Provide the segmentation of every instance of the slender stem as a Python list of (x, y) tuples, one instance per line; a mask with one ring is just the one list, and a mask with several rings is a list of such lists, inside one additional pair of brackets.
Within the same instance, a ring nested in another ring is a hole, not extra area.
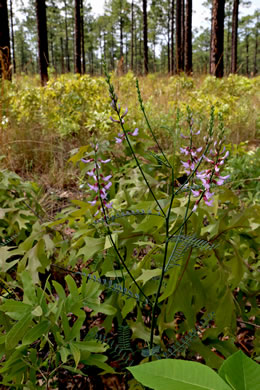
[(113, 103), (113, 107), (118, 116), (120, 125), (122, 129), (126, 139), (131, 152), (139, 169), (144, 180), (151, 194), (158, 206), (164, 216), (166, 217), (166, 215), (160, 204), (157, 199), (150, 185), (138, 160), (130, 142), (128, 135), (124, 127), (124, 122), (121, 115), (120, 114), (120, 105), (119, 108), (116, 102), (117, 102), (117, 98), (115, 94), (113, 85), (110, 82), (110, 77), (106, 72), (107, 78), (107, 82), (109, 86), (109, 90), (111, 98)]
[(151, 127), (150, 123), (146, 114), (145, 107), (144, 109), (143, 101), (142, 99), (140, 90), (139, 85), (138, 79), (136, 79), (136, 85), (140, 107), (142, 111), (146, 121), (148, 128), (151, 133), (154, 140), (162, 154), (164, 158), (168, 165), (166, 165), (170, 168), (172, 168), (171, 164), (170, 163), (164, 153), (158, 142), (156, 137)]
[[(112, 235), (111, 231), (107, 222), (107, 218), (105, 209), (102, 197), (101, 196), (101, 189), (99, 179), (98, 166), (97, 161), (95, 161), (96, 165), (97, 179), (99, 189), (98, 193), (101, 205), (105, 220), (107, 229), (109, 236), (110, 240), (115, 251), (119, 259), (125, 268), (128, 274), (141, 293), (150, 303), (151, 305), (151, 300), (145, 295), (142, 289), (138, 284), (135, 279), (132, 275), (126, 264), (119, 251), (112, 237)], [(96, 156), (96, 151), (95, 154)]]

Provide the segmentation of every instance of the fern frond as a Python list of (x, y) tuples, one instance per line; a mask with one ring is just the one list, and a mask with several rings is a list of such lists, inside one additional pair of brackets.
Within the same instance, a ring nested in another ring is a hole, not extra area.
[(194, 235), (190, 236), (186, 235), (176, 235), (172, 237), (171, 237), (170, 241), (178, 241), (177, 247), (175, 251), (174, 256), (171, 258), (170, 263), (173, 263), (168, 267), (170, 268), (175, 265), (179, 265), (180, 264), (176, 264), (176, 261), (180, 260), (183, 256), (187, 249), (192, 248), (198, 248), (204, 250), (212, 249), (216, 248), (219, 244), (212, 244), (209, 242), (205, 240), (198, 238)]
[(3, 242), (1, 244), (0, 242), (0, 246), (4, 246), (9, 244), (8, 243), (12, 242), (19, 234), (18, 232), (17, 234), (15, 234), (10, 237)]
[(118, 343), (121, 350), (131, 351), (132, 350), (130, 341), (131, 339), (131, 330), (129, 326), (127, 325), (123, 326), (122, 324), (118, 329)]

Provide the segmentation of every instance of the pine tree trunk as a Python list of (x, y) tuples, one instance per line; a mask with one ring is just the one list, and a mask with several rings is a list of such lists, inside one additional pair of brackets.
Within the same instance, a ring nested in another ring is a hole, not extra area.
[(84, 25), (84, 13), (83, 0), (80, 0), (80, 6), (81, 24), (81, 36), (82, 52), (81, 50), (82, 56), (82, 74), (85, 74), (86, 72), (85, 52), (85, 42)]
[(65, 54), (66, 58), (67, 72), (70, 72), (70, 57), (69, 53), (68, 36), (68, 31), (67, 14), (67, 5), (65, 0), (64, 0), (65, 16)]
[(131, 66), (131, 71), (133, 71), (134, 67), (134, 1), (132, 0), (131, 7)]
[(77, 73), (81, 74), (81, 26), (80, 7), (80, 0), (75, 0), (75, 73)]
[(181, 41), (182, 41), (181, 36), (181, 1), (183, 0), (176, 0), (176, 71), (178, 75), (183, 69), (182, 70), (181, 53), (182, 48)]
[(181, 0), (181, 71), (184, 71), (184, 49), (185, 31), (185, 23), (184, 25), (185, 19), (185, 13), (184, 0)]
[(61, 36), (60, 38), (61, 54), (61, 73), (63, 74), (65, 73), (64, 58), (63, 42), (63, 38)]
[(144, 57), (144, 74), (147, 75), (148, 73), (148, 35), (147, 16), (147, 0), (143, 0), (143, 39)]
[(47, 69), (49, 64), (48, 43), (47, 28), (47, 24), (46, 9), (45, 0), (36, 0), (36, 14), (37, 18), (38, 36), (39, 61), (41, 80), (42, 85), (46, 85), (46, 84), (48, 80), (48, 74)]
[(258, 30), (259, 20), (259, 16), (257, 19), (255, 31), (255, 41), (254, 58), (254, 76), (256, 75), (258, 71), (257, 67), (257, 63), (258, 47)]
[(249, 75), (249, 35), (247, 30), (246, 32), (246, 36), (245, 40), (246, 46), (246, 73), (248, 77)]
[(11, 70), (11, 65), (10, 44), (10, 40), (9, 29), (8, 16), (7, 1), (5, 0), (0, 0), (0, 56), (0, 78), (11, 80), (12, 73)]
[(15, 42), (14, 37), (13, 20), (13, 15), (12, 0), (10, 0), (10, 14), (11, 28), (11, 32), (12, 50), (12, 54), (13, 70), (14, 75), (16, 72), (16, 67), (15, 50)]
[(186, 4), (185, 25), (185, 71), (189, 76), (192, 72), (192, 0), (186, 0)]
[(174, 0), (172, 0), (171, 3), (171, 73), (173, 76), (174, 72), (174, 10), (175, 4)]
[(210, 74), (219, 77), (223, 77), (223, 49), (224, 43), (223, 45), (224, 37), (224, 20), (225, 0), (213, 0), (212, 15), (211, 38), (211, 43), (210, 66)]
[(234, 0), (233, 6), (232, 23), (232, 35), (231, 62), (231, 73), (236, 73), (237, 71), (237, 39), (238, 19), (238, 14), (239, 4), (239, 0)]
[(170, 74), (171, 70), (171, 58), (170, 41), (170, 0), (168, 0), (168, 4), (167, 21), (167, 50), (168, 68), (168, 74)]

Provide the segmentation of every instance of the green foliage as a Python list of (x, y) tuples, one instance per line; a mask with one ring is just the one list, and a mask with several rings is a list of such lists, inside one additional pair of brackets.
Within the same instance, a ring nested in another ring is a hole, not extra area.
[(17, 120), (19, 124), (24, 123), (40, 122), (45, 132), (54, 132), (62, 136), (66, 136), (78, 133), (81, 129), (86, 129), (93, 132), (100, 131), (108, 131), (110, 122), (109, 119), (110, 111), (107, 100), (104, 96), (104, 81), (101, 79), (94, 79), (87, 75), (82, 76), (81, 78), (77, 75), (63, 75), (59, 77), (51, 79), (46, 87), (38, 87), (22, 85), (12, 91), (12, 97), (10, 101), (11, 108), (11, 113)]
[[(56, 373), (63, 369), (86, 376), (91, 365), (104, 372), (115, 372), (108, 363), (115, 359), (122, 368), (126, 360), (132, 365), (134, 350), (135, 360), (141, 363), (164, 356), (179, 339), (185, 341), (186, 347), (175, 350), (176, 354), (191, 360), (198, 353), (209, 367), (191, 365), (191, 371), (203, 370), (198, 377), (201, 387), (207, 378), (218, 386), (224, 381), (208, 368), (219, 369), (223, 361), (220, 354), (228, 361), (237, 350), (236, 337), (238, 316), (251, 329), (252, 318), (258, 319), (257, 294), (259, 290), (259, 260), (258, 256), (260, 223), (259, 201), (257, 195), (246, 202), (242, 190), (249, 194), (249, 184), (257, 172), (258, 151), (247, 153), (241, 145), (236, 148), (226, 145), (232, 153), (229, 171), (232, 177), (224, 187), (214, 186), (215, 197), (212, 208), (201, 204), (197, 211), (186, 219), (196, 200), (189, 194), (193, 184), (181, 188), (182, 170), (178, 146), (180, 129), (184, 133), (190, 129), (185, 122), (184, 103), (175, 101), (172, 115), (166, 151), (161, 150), (165, 135), (157, 128), (150, 135), (144, 128), (148, 121), (137, 116), (134, 125), (140, 124), (139, 135), (120, 145), (113, 144), (116, 132), (112, 132), (107, 119), (100, 125), (95, 122), (95, 133), (109, 131), (108, 141), (99, 140), (98, 158), (91, 144), (72, 151), (70, 160), (77, 170), (78, 187), (87, 191), (80, 200), (72, 200), (70, 206), (60, 211), (52, 222), (41, 222), (42, 211), (37, 201), (38, 189), (35, 184), (23, 183), (18, 176), (7, 171), (0, 172), (0, 226), (2, 239), (0, 245), (0, 276), (1, 288), (0, 309), (0, 373), (3, 386), (38, 388), (40, 381), (56, 386)], [(108, 118), (111, 109), (103, 94), (104, 82), (87, 77), (67, 79), (63, 77), (49, 81), (48, 87), (34, 89), (36, 110), (41, 113), (46, 132), (52, 129), (63, 134), (60, 120), (64, 120), (80, 128), (93, 119), (93, 109)], [(89, 203), (88, 173), (95, 167), (94, 161), (81, 162), (87, 155), (89, 159), (112, 157), (101, 172), (105, 175), (114, 175), (107, 200), (114, 202), (105, 219), (96, 206)], [(176, 91), (183, 90), (193, 101), (195, 125), (207, 128), (208, 95), (221, 94), (223, 86), (219, 80), (205, 79), (201, 91), (201, 100), (192, 99), (196, 95), (195, 84), (184, 77), (170, 80)], [(242, 92), (249, 97), (254, 95), (258, 80), (243, 82), (231, 93), (231, 77), (225, 93), (239, 95), (225, 103), (221, 99), (217, 109), (227, 115), (235, 115)], [(17, 97), (12, 97), (14, 109), (12, 115), (20, 121), (36, 120), (27, 93), (19, 108)], [(111, 343), (97, 341), (98, 326), (90, 328), (89, 324), (98, 314), (104, 333), (117, 333), (118, 347), (113, 334)], [(211, 311), (215, 312), (213, 322), (193, 338), (186, 334)], [(166, 360), (152, 363), (176, 364), (176, 381), (182, 382), (188, 370), (182, 364), (187, 362)], [(133, 77), (130, 73), (121, 88), (131, 89)], [(251, 357), (257, 358), (259, 347), (255, 339)], [(223, 368), (223, 378), (229, 383), (230, 368)], [(169, 94), (173, 93), (170, 87), (162, 84), (161, 89)], [(143, 109), (153, 108), (153, 95), (148, 105), (143, 103)], [(142, 350), (136, 346), (139, 341), (150, 346)], [(152, 139), (161, 134), (159, 141), (154, 148)], [(156, 319), (154, 328), (150, 325), (153, 313)], [(172, 186), (177, 195), (170, 201)], [(169, 175), (170, 166), (174, 167), (174, 176)], [(158, 120), (158, 125), (164, 122), (163, 114)], [(257, 194), (259, 182), (255, 182), (254, 187)], [(165, 259), (165, 243), (169, 251)], [(129, 116), (135, 117), (135, 107)], [(243, 360), (241, 366), (247, 366), (248, 362)], [(126, 131), (133, 131), (126, 123)], [(230, 105), (225, 113), (224, 104)], [(217, 132), (222, 132), (220, 123)], [(133, 159), (132, 148), (137, 158)], [(156, 77), (150, 82), (157, 83)]]
[[(23, 293), (23, 301), (2, 298), (0, 308), (0, 330), (1, 356), (5, 355), (5, 362), (1, 363), (0, 374), (4, 377), (2, 384), (7, 386), (13, 384), (33, 387), (37, 382), (35, 374), (41, 372), (41, 378), (46, 385), (57, 370), (66, 367), (84, 375), (77, 367), (80, 361), (86, 365), (92, 364), (109, 371), (113, 371), (99, 354), (105, 351), (105, 346), (99, 345), (94, 338), (87, 340), (87, 332), (82, 336), (81, 332), (82, 326), (86, 318), (86, 313), (83, 308), (87, 306), (92, 309), (92, 315), (98, 312), (110, 315), (114, 315), (117, 310), (107, 303), (101, 303), (99, 297), (101, 291), (98, 285), (91, 282), (87, 283), (87, 278), (82, 278), (81, 286), (77, 287), (76, 283), (69, 275), (65, 277), (67, 294), (61, 284), (55, 281), (51, 283), (47, 279), (43, 288), (35, 284), (27, 270), (19, 274), (18, 286)], [(46, 352), (49, 357), (46, 361)]]
[(168, 359), (161, 361), (153, 362), (129, 368), (128, 369), (141, 384), (155, 390), (170, 390), (176, 386), (179, 390), (200, 390), (204, 389), (215, 390), (226, 390), (230, 389), (237, 390), (260, 390), (260, 369), (258, 365), (240, 351), (238, 351), (227, 359), (222, 365), (219, 371), (219, 375), (208, 367), (199, 363), (180, 360), (172, 360)]

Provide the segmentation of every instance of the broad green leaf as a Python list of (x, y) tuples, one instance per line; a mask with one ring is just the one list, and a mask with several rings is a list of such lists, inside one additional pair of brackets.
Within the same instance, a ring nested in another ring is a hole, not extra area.
[(25, 313), (30, 313), (32, 310), (32, 306), (28, 304), (26, 304), (20, 301), (15, 301), (10, 299), (2, 304), (1, 306), (0, 304), (0, 311), (1, 311), (5, 312), (8, 316), (15, 320), (19, 320), (24, 317)]
[(79, 350), (91, 352), (98, 353), (103, 352), (108, 348), (103, 344), (99, 343), (95, 340), (90, 340), (92, 341), (73, 342), (70, 343), (71, 346), (72, 344), (77, 347), (78, 347)]
[(153, 278), (154, 277), (161, 275), (162, 270), (158, 269), (148, 270), (142, 270), (142, 274), (136, 279), (137, 283), (139, 281), (143, 281), (144, 284), (149, 280)]
[(76, 369), (79, 363), (81, 354), (79, 349), (74, 343), (70, 343), (69, 346), (75, 362), (75, 365)]
[(23, 299), (24, 303), (35, 304), (37, 301), (35, 289), (35, 286), (32, 280), (32, 278), (28, 270), (24, 270), (21, 274), (21, 279), (23, 284), (24, 294)]
[(32, 321), (32, 317), (31, 313), (26, 313), (23, 318), (14, 325), (8, 333), (6, 337), (5, 346), (6, 344), (6, 349), (12, 349), (16, 347), (27, 331), (28, 330), (28, 326), (31, 322)]
[(24, 345), (30, 344), (39, 338), (43, 337), (43, 336), (47, 331), (48, 330), (50, 325), (49, 321), (45, 320), (44, 320), (31, 329), (29, 329), (23, 338), (22, 343)]
[(165, 359), (143, 364), (135, 367), (127, 368), (138, 381), (143, 385), (156, 390), (174, 390), (172, 389), (181, 390), (231, 390), (229, 386), (210, 368), (200, 363), (173, 359)]
[(90, 366), (94, 365), (104, 370), (105, 371), (101, 373), (102, 375), (105, 373), (115, 373), (115, 370), (107, 364), (105, 362), (107, 359), (107, 357), (103, 355), (99, 355), (95, 354), (96, 355), (91, 355), (86, 359), (84, 359), (84, 363), (90, 365)]
[(255, 362), (244, 354), (241, 350), (239, 350), (228, 358), (222, 365), (219, 371), (219, 375), (230, 385), (232, 389), (239, 390), (260, 390), (260, 366)]
[(78, 257), (83, 255), (85, 261), (92, 257), (94, 254), (104, 249), (105, 239), (106, 238), (98, 238), (88, 237), (84, 237), (84, 244), (82, 248), (79, 251), (77, 255)]
[(41, 306), (38, 305), (32, 312), (32, 315), (38, 317), (40, 317), (43, 313)]
[(66, 363), (68, 359), (68, 357), (71, 353), (72, 352), (68, 349), (69, 348), (61, 347), (59, 351), (61, 357), (61, 361), (64, 363)]

